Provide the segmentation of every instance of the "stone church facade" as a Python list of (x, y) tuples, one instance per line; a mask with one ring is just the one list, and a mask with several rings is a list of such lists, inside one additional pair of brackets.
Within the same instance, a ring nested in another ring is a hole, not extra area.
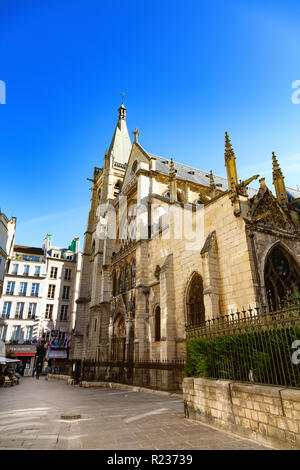
[(206, 320), (250, 308), (258, 312), (277, 308), (285, 297), (300, 291), (300, 192), (286, 187), (277, 159), (273, 153), (273, 179), (276, 196), (267, 188), (264, 177), (259, 179), (260, 187), (258, 191), (249, 186), (259, 175), (250, 176), (246, 181), (238, 181), (235, 155), (228, 134), (225, 135), (225, 164), (228, 175), (225, 179), (152, 154), (145, 150), (138, 141), (138, 130), (133, 131), (135, 141), (131, 144), (126, 124), (126, 109), (123, 103), (118, 111), (118, 122), (109, 150), (105, 152), (103, 168), (95, 168), (91, 182), (91, 203), (84, 243), (80, 290), (77, 306), (76, 323), (72, 341), (72, 358), (100, 361), (120, 361), (175, 360), (185, 358), (185, 327), (187, 323), (198, 324)]

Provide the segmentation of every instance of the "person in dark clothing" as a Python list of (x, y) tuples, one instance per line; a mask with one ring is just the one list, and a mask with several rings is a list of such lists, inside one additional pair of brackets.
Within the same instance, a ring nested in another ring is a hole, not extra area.
[(36, 368), (36, 379), (39, 380), (39, 378), (41, 371), (41, 366), (38, 364)]

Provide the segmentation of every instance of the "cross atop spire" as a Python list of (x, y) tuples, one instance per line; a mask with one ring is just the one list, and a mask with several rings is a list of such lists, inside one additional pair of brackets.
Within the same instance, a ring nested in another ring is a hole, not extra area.
[(134, 131), (132, 131), (132, 134), (134, 134), (134, 142), (138, 142), (138, 136), (140, 135), (136, 127)]

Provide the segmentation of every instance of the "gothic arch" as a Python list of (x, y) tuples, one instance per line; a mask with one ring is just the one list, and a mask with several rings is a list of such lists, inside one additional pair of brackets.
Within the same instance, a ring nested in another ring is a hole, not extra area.
[(186, 319), (187, 324), (199, 324), (205, 321), (205, 312), (203, 292), (203, 281), (202, 277), (198, 272), (194, 271), (191, 276), (188, 282), (185, 295)]
[(113, 323), (113, 332), (111, 340), (111, 360), (121, 361), (125, 360), (126, 336), (126, 330), (125, 317), (120, 312), (114, 316)]
[(300, 292), (300, 267), (291, 250), (281, 242), (277, 242), (268, 250), (264, 264), (264, 274), (263, 272), (264, 279), (265, 291), (269, 309), (273, 310), (280, 307), (281, 301), (295, 293)]
[(161, 310), (159, 305), (156, 305), (154, 308), (153, 312), (154, 312), (153, 316), (154, 320), (154, 341), (157, 342), (161, 340)]

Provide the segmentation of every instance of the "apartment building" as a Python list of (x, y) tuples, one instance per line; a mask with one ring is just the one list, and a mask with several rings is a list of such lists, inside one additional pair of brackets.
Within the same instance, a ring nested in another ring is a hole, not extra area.
[(16, 356), (21, 359), (24, 364), (24, 375), (31, 375), (34, 365), (34, 358), (36, 354), (36, 345), (41, 338), (53, 345), (53, 349), (49, 347), (48, 358), (67, 357), (66, 341), (70, 338), (75, 322), (75, 303), (78, 293), (81, 256), (79, 252), (79, 239), (75, 238), (68, 248), (63, 248), (52, 246), (51, 235), (47, 235), (43, 242), (42, 248), (15, 245), (7, 267), (7, 271), (4, 280), (3, 291), (0, 301), (0, 339), (6, 343), (6, 351), (10, 350)]
[(3, 286), (3, 282), (6, 271), (7, 261), (10, 257), (12, 253), (14, 242), (14, 237), (16, 225), (16, 218), (14, 217), (8, 219), (5, 214), (0, 211), (0, 294), (1, 296)]

